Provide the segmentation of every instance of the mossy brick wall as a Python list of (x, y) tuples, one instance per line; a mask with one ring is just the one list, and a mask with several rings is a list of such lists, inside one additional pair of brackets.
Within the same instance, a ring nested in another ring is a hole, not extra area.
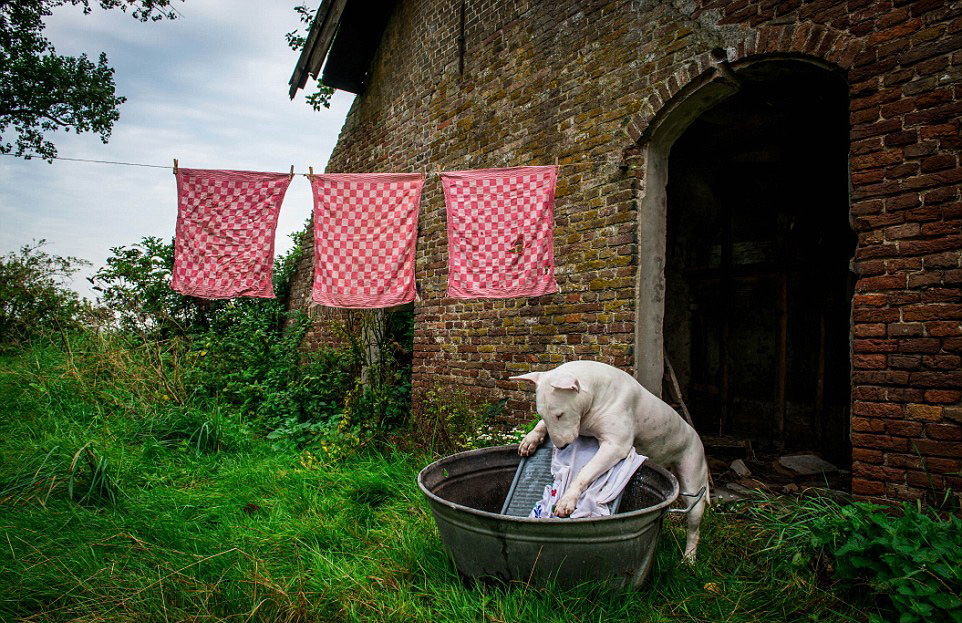
[[(422, 199), (416, 269), (420, 299), (415, 306), (415, 409), (421, 392), (434, 385), (464, 387), (481, 401), (509, 397), (509, 420), (533, 418), (530, 393), (508, 376), (581, 358), (599, 360), (633, 371), (637, 298), (638, 268), (653, 260), (638, 251), (650, 224), (639, 220), (639, 204), (645, 194), (646, 135), (666, 109), (687, 96), (693, 84), (723, 70), (711, 50), (722, 49), (732, 65), (762, 57), (811, 58), (844, 72), (851, 89), (851, 221), (859, 239), (853, 268), (859, 274), (853, 303), (852, 382), (853, 493), (869, 497), (918, 498), (932, 485), (962, 490), (962, 315), (960, 119), (962, 105), (962, 3), (941, 1), (748, 1), (466, 1), (466, 49), (463, 76), (459, 72), (460, 2), (403, 0), (394, 12), (373, 65), (369, 91), (355, 101), (327, 170), (334, 172), (428, 171)], [(444, 202), (436, 171), (551, 163), (557, 158), (562, 166), (555, 205), (555, 252), (560, 293), (536, 298), (493, 301), (456, 301), (445, 298), (447, 257)], [(291, 305), (305, 306), (309, 296), (312, 257), (308, 253), (297, 273)], [(308, 343), (324, 340), (321, 324)]]

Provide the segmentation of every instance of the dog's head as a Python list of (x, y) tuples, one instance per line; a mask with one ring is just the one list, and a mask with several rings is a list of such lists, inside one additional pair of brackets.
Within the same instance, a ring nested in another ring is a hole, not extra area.
[(576, 439), (579, 434), (582, 417), (590, 405), (590, 399), (578, 379), (569, 373), (557, 369), (546, 372), (533, 372), (509, 378), (516, 380), (530, 381), (536, 385), (536, 408), (546, 426), (548, 435), (556, 447), (563, 448)]

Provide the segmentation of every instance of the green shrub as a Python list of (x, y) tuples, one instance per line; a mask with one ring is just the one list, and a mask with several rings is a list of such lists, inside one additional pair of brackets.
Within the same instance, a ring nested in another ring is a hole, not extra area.
[(185, 335), (195, 330), (208, 328), (212, 317), (225, 305), (226, 301), (209, 301), (183, 295), (171, 289), (170, 285), (174, 262), (174, 241), (166, 242), (157, 237), (149, 236), (134, 245), (113, 247), (104, 267), (100, 268), (91, 280), (94, 290), (99, 293), (99, 303), (111, 312), (107, 317), (123, 331), (163, 338)]
[(814, 528), (815, 543), (827, 545), (835, 557), (837, 577), (851, 584), (867, 583), (878, 594), (890, 600), (902, 623), (914, 623), (923, 621), (962, 622), (962, 520), (957, 516), (940, 517), (916, 504), (904, 503), (899, 516), (884, 507), (858, 502), (826, 515)]
[(42, 248), (46, 243), (44, 239), (22, 247), (19, 251), (0, 256), (0, 351), (15, 347), (47, 332), (65, 332), (78, 327), (82, 303), (78, 294), (68, 288), (70, 280), (80, 267), (89, 263), (74, 257), (63, 257), (46, 253)]
[(508, 399), (489, 404), (474, 400), (463, 390), (453, 387), (436, 387), (428, 390), (422, 395), (414, 425), (420, 444), (433, 452), (445, 454), (461, 450), (518, 443), (526, 431), (524, 426), (506, 431), (496, 423)]
[(259, 411), (264, 426), (272, 431), (267, 437), (276, 440), (285, 440), (297, 445), (304, 445), (335, 433), (338, 429), (344, 408), (345, 400), (355, 383), (353, 372), (355, 366), (349, 352), (332, 348), (323, 348), (310, 352), (302, 353), (294, 347), (285, 365), (278, 365), (269, 373), (267, 386), (271, 389)]
[[(773, 500), (746, 506), (746, 514), (757, 522), (771, 527), (759, 548), (761, 554), (772, 557), (780, 573), (795, 573), (813, 560), (819, 574), (852, 591), (869, 587), (881, 610), (893, 609), (900, 623), (937, 622), (962, 622), (962, 520), (957, 516), (940, 516), (936, 511), (907, 503), (898, 509), (861, 502), (841, 505), (829, 499), (816, 497), (786, 504)], [(873, 621), (890, 620), (873, 616)]]

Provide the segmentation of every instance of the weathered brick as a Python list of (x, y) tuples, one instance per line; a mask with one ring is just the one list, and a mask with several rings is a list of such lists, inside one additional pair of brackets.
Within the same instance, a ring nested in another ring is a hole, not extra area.
[(929, 488), (941, 488), (943, 484), (941, 475), (931, 473), (926, 471), (914, 471), (910, 470), (903, 473), (903, 480), (909, 485), (916, 487)]
[(926, 303), (947, 303), (962, 300), (962, 290), (946, 288), (931, 288), (924, 291), (921, 296), (921, 302)]
[(913, 454), (887, 453), (884, 456), (884, 465), (892, 467), (915, 469), (919, 469), (923, 467), (924, 463), (923, 459), (917, 455)]
[(861, 369), (884, 369), (888, 366), (885, 355), (876, 355), (854, 354), (852, 357), (852, 364), (854, 368)]
[(882, 387), (876, 387), (865, 385), (861, 385), (853, 388), (853, 398), (862, 401), (882, 401), (886, 400), (886, 389)]
[(857, 291), (861, 292), (903, 288), (906, 287), (907, 279), (906, 275), (886, 275), (888, 276), (871, 277), (859, 279), (856, 285)]
[(946, 421), (952, 421), (958, 423), (962, 423), (962, 405), (953, 405), (951, 406), (945, 406), (942, 411), (943, 416)]
[(907, 288), (923, 288), (935, 285), (941, 285), (943, 282), (943, 273), (936, 271), (926, 271), (928, 272), (913, 273), (907, 276)]
[[(445, 208), (440, 183), (432, 175), (422, 197), (416, 271), (420, 297), (415, 306), (414, 388), (457, 384), (482, 402), (508, 398), (507, 424), (529, 416), (532, 396), (506, 376), (583, 356), (632, 369), (636, 301), (650, 293), (636, 293), (637, 267), (658, 259), (641, 257), (638, 204), (649, 190), (645, 178), (653, 126), (710, 74), (710, 46), (729, 39), (728, 57), (737, 73), (744, 59), (767, 53), (772, 59), (800, 54), (842, 67), (849, 79), (852, 201), (850, 216), (858, 237), (854, 252), (859, 278), (853, 303), (852, 427), (868, 426), (856, 418), (884, 424), (853, 435), (853, 492), (860, 496), (924, 496), (922, 464), (881, 463), (885, 456), (916, 456), (909, 442), (922, 423), (946, 424), (957, 410), (962, 348), (962, 307), (956, 297), (962, 283), (962, 217), (959, 119), (962, 115), (962, 15), (941, 0), (766, 2), (708, 0), (683, 19), (671, 3), (640, 3), (623, 0), (601, 3), (467, 3), (465, 74), (458, 72), (457, 45), (437, 33), (457, 33), (460, 15), (452, 3), (426, 0), (397, 4), (368, 73), (366, 92), (356, 98), (327, 169), (343, 171), (417, 170), (547, 163), (559, 156), (561, 167), (555, 201), (555, 269), (563, 293), (530, 300), (456, 301), (445, 297), (447, 265)], [(290, 306), (308, 308), (313, 258), (306, 253), (297, 270)], [(922, 458), (953, 466), (952, 440), (928, 438), (932, 452)], [(305, 348), (327, 343), (320, 315), (304, 340)], [(866, 478), (867, 465), (886, 467)], [(631, 163), (627, 173), (619, 167), (619, 158)]]
[(879, 324), (857, 324), (853, 325), (853, 334), (857, 337), (885, 337), (887, 333), (887, 328), (885, 324), (877, 323)]
[(962, 442), (926, 439), (917, 439), (912, 442), (921, 454), (928, 456), (956, 458), (962, 458)]
[[(909, 447), (908, 439), (889, 435), (857, 433), (853, 432), (851, 436), (853, 445), (861, 447), (872, 448), (888, 451), (906, 451)], [(950, 456), (952, 455), (938, 454), (938, 456)]]
[(910, 382), (913, 386), (923, 388), (946, 388), (950, 389), (962, 387), (962, 372), (949, 372), (941, 371), (939, 372), (912, 372), (910, 375)]
[(886, 389), (886, 399), (893, 402), (902, 403), (917, 403), (924, 400), (924, 389), (908, 387), (891, 387)]
[(885, 403), (879, 403), (855, 401), (852, 410), (854, 414), (869, 417), (891, 418), (900, 416), (902, 412), (902, 406), (897, 404)]
[(880, 496), (885, 494), (885, 488), (884, 483), (877, 481), (864, 478), (858, 476), (858, 471), (854, 471), (852, 482), (852, 493), (856, 495), (867, 496)]
[(905, 338), (898, 341), (898, 351), (901, 353), (938, 353), (941, 347), (941, 341), (937, 338)]
[(940, 420), (942, 413), (942, 408), (936, 405), (920, 404), (910, 404), (905, 406), (905, 413), (907, 417), (914, 420), (934, 422)]
[(962, 369), (962, 358), (956, 355), (940, 354), (942, 355), (924, 355), (922, 358), (923, 367), (932, 370), (944, 370), (948, 371)]
[(938, 253), (944, 251), (962, 248), (962, 236), (948, 236), (929, 240), (916, 240), (900, 241), (897, 243), (899, 252), (905, 255), (922, 255)]
[(929, 390), (925, 392), (925, 400), (930, 403), (937, 404), (943, 403), (948, 404), (958, 403), (962, 398), (962, 391), (952, 390)]
[(925, 323), (926, 333), (931, 336), (938, 337), (962, 336), (962, 322), (958, 321), (932, 321)]
[(903, 355), (890, 355), (887, 359), (887, 367), (900, 370), (918, 370), (922, 368), (922, 359), (921, 355)]
[(890, 420), (886, 420), (884, 428), (887, 433), (892, 435), (908, 437), (916, 437), (920, 435), (923, 428), (922, 424), (916, 421)]
[(947, 320), (962, 319), (962, 304), (926, 304), (904, 308), (902, 314), (902, 319), (909, 322), (920, 321)]
[(958, 441), (962, 441), (962, 426), (954, 423), (933, 423), (925, 425), (925, 435), (930, 439), (937, 440)]
[(887, 326), (887, 332), (889, 337), (910, 337), (923, 336), (925, 325), (921, 323), (892, 323)]
[(921, 225), (917, 223), (910, 223), (887, 228), (884, 233), (886, 239), (891, 240), (895, 240), (919, 236), (921, 232)]
[(934, 268), (951, 268), (958, 267), (960, 263), (960, 252), (951, 251), (949, 252), (939, 253), (923, 257), (923, 261), (925, 268), (929, 269)]

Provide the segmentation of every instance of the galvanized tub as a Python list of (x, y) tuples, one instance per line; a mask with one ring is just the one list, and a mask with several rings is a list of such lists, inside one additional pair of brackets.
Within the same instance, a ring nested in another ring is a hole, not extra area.
[(651, 569), (664, 515), (679, 494), (679, 483), (665, 468), (646, 460), (626, 487), (619, 513), (603, 518), (566, 519), (533, 519), (512, 517), (498, 514), (520, 461), (516, 445), (460, 452), (432, 463), (420, 472), (417, 483), (428, 500), (446, 550), (461, 574), (469, 578), (542, 583), (551, 579), (563, 586), (572, 586), (589, 580), (600, 580), (616, 588), (641, 586)]

